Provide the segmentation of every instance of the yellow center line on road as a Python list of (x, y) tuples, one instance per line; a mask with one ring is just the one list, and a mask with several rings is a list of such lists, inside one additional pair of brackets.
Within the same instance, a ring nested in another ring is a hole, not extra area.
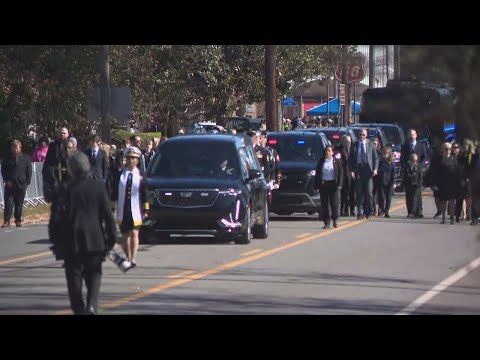
[(10, 265), (13, 264), (26, 261), (32, 260), (41, 257), (49, 256), (53, 256), (52, 251), (47, 251), (49, 252), (44, 252), (25, 256), (14, 258), (7, 260), (0, 261), (0, 266)]
[(167, 276), (167, 278), (175, 279), (177, 278), (181, 278), (183, 276), (189, 275), (195, 272), (196, 271), (190, 270), (186, 270), (188, 271), (185, 271), (178, 273)]
[[(255, 254), (223, 264), (214, 268), (193, 274), (187, 278), (177, 279), (158, 286), (153, 287), (141, 292), (136, 293), (116, 300), (101, 304), (99, 308), (106, 309), (112, 309), (163, 291), (172, 288), (205, 278), (212, 275), (246, 264), (277, 253), (327, 236), (337, 232), (369, 222), (369, 220), (363, 219), (361, 220), (345, 221), (349, 223), (339, 228), (329, 229), (289, 243)], [(63, 310), (53, 313), (59, 315), (71, 314), (71, 310)], [(391, 212), (398, 210), (405, 206), (402, 204), (391, 208)]]
[(255, 249), (248, 251), (241, 254), (241, 256), (246, 256), (254, 254), (262, 251), (262, 249)]
[(305, 233), (303, 234), (298, 235), (294, 238), (301, 238), (307, 236), (312, 235), (312, 233)]

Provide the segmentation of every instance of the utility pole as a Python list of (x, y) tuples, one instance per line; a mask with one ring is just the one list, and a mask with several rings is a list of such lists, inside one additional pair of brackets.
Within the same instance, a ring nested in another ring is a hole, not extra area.
[(397, 80), (401, 79), (400, 78), (400, 45), (394, 45), (394, 78)]
[(342, 106), (342, 111), (343, 119), (339, 125), (343, 127), (348, 126), (349, 122), (349, 111), (350, 101), (349, 88), (347, 79), (348, 79), (346, 59), (346, 55), (345, 54), (344, 59), (342, 65), (342, 82), (345, 86), (345, 105)]
[(275, 69), (276, 65), (276, 45), (265, 45), (265, 80), (266, 114), (266, 126), (269, 131), (277, 131), (278, 129), (277, 112), (276, 108), (277, 104), (276, 95)]
[(385, 51), (386, 57), (385, 61), (386, 67), (386, 79), (388, 83), (389, 77), (389, 69), (390, 61), (389, 56), (390, 54), (389, 49), (389, 45), (384, 45), (387, 47), (385, 49), (387, 50)]
[(374, 45), (369, 45), (369, 88), (374, 88), (375, 86), (375, 58)]
[(100, 72), (100, 97), (101, 111), (101, 133), (102, 141), (107, 144), (110, 144), (111, 140), (111, 97), (110, 88), (109, 65), (109, 45), (102, 45), (99, 58)]

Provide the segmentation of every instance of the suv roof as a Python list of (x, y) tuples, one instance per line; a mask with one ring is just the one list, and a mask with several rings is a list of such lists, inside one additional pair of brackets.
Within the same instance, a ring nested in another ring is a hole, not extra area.
[(357, 126), (349, 127), (355, 132), (355, 136), (361, 129), (362, 128), (366, 128), (368, 131), (368, 138), (376, 137), (377, 135), (377, 134), (373, 135), (371, 135), (373, 131), (378, 132), (378, 135), (380, 137), (381, 146), (384, 147), (388, 145), (390, 145), (389, 144), (388, 140), (384, 132), (381, 127), (377, 126), (366, 126), (363, 124), (364, 126)]
[(239, 147), (247, 145), (252, 145), (251, 138), (245, 135), (216, 134), (198, 134), (200, 135), (192, 134), (177, 136), (169, 139), (164, 143), (184, 142), (188, 142), (192, 141), (205, 143), (218, 142), (226, 143), (227, 142), (233, 142)]

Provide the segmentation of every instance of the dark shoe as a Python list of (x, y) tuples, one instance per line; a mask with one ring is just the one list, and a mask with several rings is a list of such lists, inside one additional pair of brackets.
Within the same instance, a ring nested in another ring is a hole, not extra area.
[(350, 214), (350, 216), (357, 216), (355, 211), (351, 211)]
[(414, 215), (410, 214), (407, 216), (407, 218), (412, 219), (416, 218), (415, 217)]
[(365, 218), (365, 216), (363, 215), (358, 215), (357, 218), (357, 220), (360, 220)]
[(437, 212), (434, 216), (433, 218), (435, 219), (439, 217), (441, 214), (441, 212)]
[(379, 211), (378, 214), (379, 217), (383, 216), (386, 214), (382, 211)]
[(323, 228), (324, 229), (328, 229), (332, 226), (330, 226), (330, 222), (329, 222), (325, 223), (325, 224)]
[(90, 306), (85, 309), (85, 315), (97, 315), (97, 311), (91, 306)]
[(1, 227), (1, 228), (5, 228), (10, 226), (10, 222), (4, 222)]
[(335, 219), (333, 222), (333, 226), (334, 228), (338, 228), (338, 225)]
[(389, 214), (385, 214), (384, 217), (386, 218), (390, 218)]
[(18, 220), (15, 221), (16, 227), (22, 227), (23, 226), (21, 221), (16, 221)]
[(455, 222), (454, 219), (450, 219), (450, 223), (452, 226)]
[(472, 220), (470, 224), (471, 225), (476, 226), (474, 225), (478, 225), (478, 220)]
[(425, 217), (422, 215), (416, 215), (415, 218), (419, 219), (423, 219)]
[(371, 219), (373, 215), (371, 213), (370, 215), (368, 215), (364, 218), (368, 219)]

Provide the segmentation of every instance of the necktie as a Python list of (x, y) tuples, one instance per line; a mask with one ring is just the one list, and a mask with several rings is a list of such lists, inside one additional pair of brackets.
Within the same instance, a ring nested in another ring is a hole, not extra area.
[(414, 147), (415, 147), (414, 143), (411, 143), (411, 151), (413, 152), (414, 151)]
[(92, 150), (92, 160), (95, 160), (96, 156), (96, 151), (94, 150)]
[(363, 164), (367, 163), (366, 159), (366, 155), (365, 144), (363, 141), (361, 144), (362, 145), (361, 148), (361, 158)]

